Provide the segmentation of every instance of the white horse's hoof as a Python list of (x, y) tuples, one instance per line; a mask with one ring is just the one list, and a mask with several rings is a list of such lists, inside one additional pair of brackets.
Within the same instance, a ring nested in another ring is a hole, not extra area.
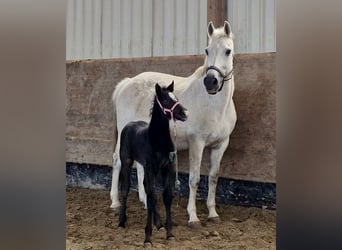
[(201, 227), (202, 226), (200, 221), (189, 221), (188, 223), (188, 227), (192, 228), (193, 229), (197, 229)]
[(120, 203), (112, 203), (110, 207), (112, 209), (115, 211), (119, 210), (119, 209), (121, 205)]
[(208, 218), (208, 222), (215, 224), (219, 224), (221, 221), (220, 217), (218, 216), (214, 217), (212, 217)]

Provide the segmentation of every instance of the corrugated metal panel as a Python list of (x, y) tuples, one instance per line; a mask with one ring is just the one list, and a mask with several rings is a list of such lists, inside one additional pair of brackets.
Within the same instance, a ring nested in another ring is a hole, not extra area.
[[(207, 0), (96, 0), (67, 0), (67, 28), (66, 55), (67, 59), (83, 59), (157, 56), (181, 55), (202, 54), (207, 42), (206, 34), (207, 20)], [(276, 37), (275, 0), (227, 0), (228, 12), (228, 19), (231, 23), (236, 38), (235, 43), (235, 49), (237, 53), (249, 53), (272, 52), (276, 51)]]
[(158, 56), (202, 54), (206, 45), (207, 7), (207, 0), (201, 0), (99, 0), (95, 1), (91, 0), (69, 0), (67, 6), (67, 39), (66, 43), (67, 51), (67, 59), (84, 59), (129, 57)]
[(231, 23), (233, 32), (235, 35), (235, 53), (251, 53), (274, 52), (276, 51), (276, 25), (275, 4), (275, 0), (227, 0), (228, 12), (228, 19)]

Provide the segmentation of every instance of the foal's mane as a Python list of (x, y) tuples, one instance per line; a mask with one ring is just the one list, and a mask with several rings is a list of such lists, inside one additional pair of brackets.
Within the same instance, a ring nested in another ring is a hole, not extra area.
[(154, 98), (152, 100), (150, 109), (149, 114), (150, 119), (152, 116), (153, 111), (155, 102), (156, 102), (156, 97), (158, 96), (154, 95)]

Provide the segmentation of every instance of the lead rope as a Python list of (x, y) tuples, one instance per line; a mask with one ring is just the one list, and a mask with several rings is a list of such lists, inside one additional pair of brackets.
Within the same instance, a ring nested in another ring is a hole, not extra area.
[(177, 194), (177, 208), (179, 207), (180, 195), (180, 181), (178, 175), (178, 161), (177, 154), (176, 137), (177, 133), (176, 132), (176, 124), (174, 120), (174, 125), (173, 127), (175, 142), (174, 160), (175, 170), (176, 174), (175, 187)]

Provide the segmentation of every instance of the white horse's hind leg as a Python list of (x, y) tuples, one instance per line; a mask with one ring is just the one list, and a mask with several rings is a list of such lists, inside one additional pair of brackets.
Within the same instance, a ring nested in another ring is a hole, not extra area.
[(215, 200), (217, 183), (218, 178), (218, 174), (222, 157), (227, 147), (229, 142), (229, 138), (227, 138), (227, 139), (218, 145), (217, 145), (211, 149), (210, 161), (209, 182), (209, 187), (207, 201), (207, 206), (209, 213), (208, 217), (209, 221), (215, 222), (219, 222), (219, 216), (216, 211), (216, 204)]
[(200, 179), (200, 169), (202, 157), (202, 155), (204, 147), (204, 143), (200, 142), (201, 141), (195, 141), (197, 142), (189, 143), (189, 161), (190, 165), (189, 178), (189, 197), (187, 209), (189, 216), (188, 226), (195, 226), (200, 225), (200, 222), (197, 216), (196, 207), (196, 197), (198, 186)]
[(110, 194), (112, 202), (111, 206), (110, 207), (114, 209), (114, 210), (120, 207), (120, 202), (118, 196), (118, 192), (119, 176), (121, 168), (121, 162), (118, 153), (117, 154), (116, 151), (113, 154), (113, 165), (112, 178), (112, 182)]
[(146, 208), (147, 210), (147, 204), (146, 195), (143, 182), (144, 182), (144, 169), (142, 165), (137, 162), (136, 163), (138, 184), (138, 186), (139, 200), (144, 203), (145, 210)]

